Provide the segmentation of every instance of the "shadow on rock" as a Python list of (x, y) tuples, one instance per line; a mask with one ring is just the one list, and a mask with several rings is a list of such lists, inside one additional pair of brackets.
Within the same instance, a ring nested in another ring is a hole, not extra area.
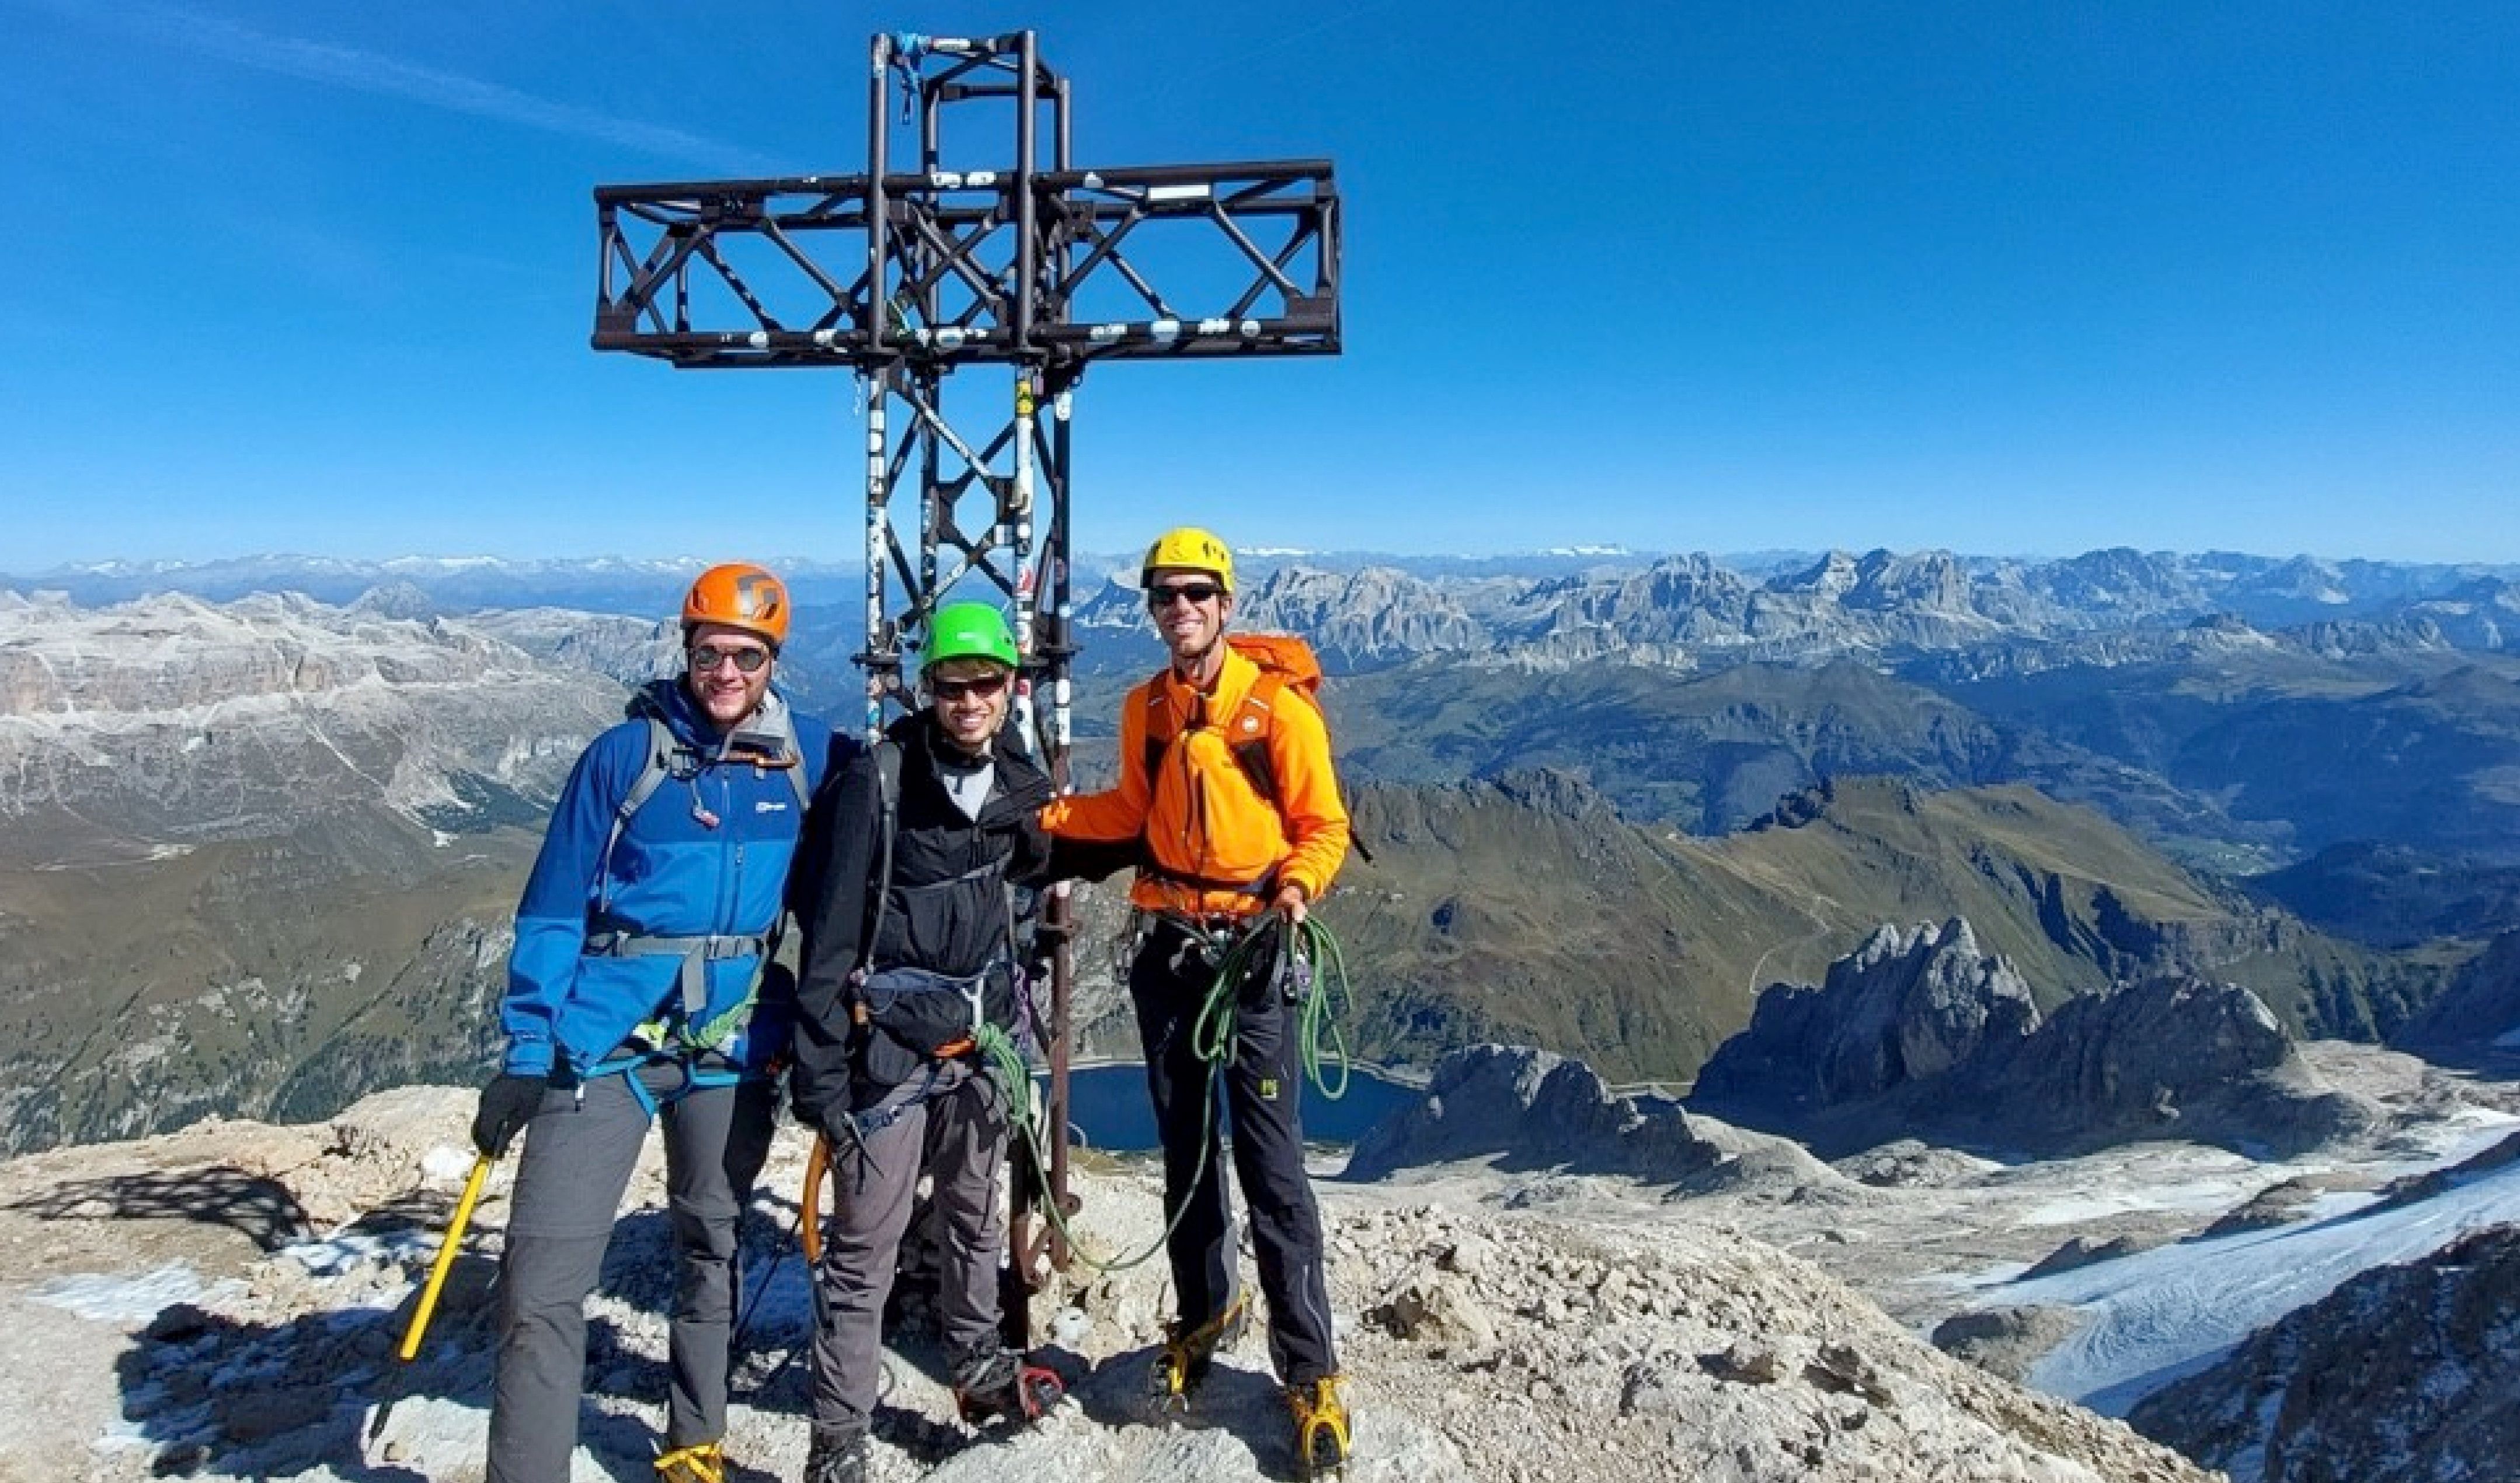
[(13, 1206), (46, 1219), (181, 1220), (217, 1226), (243, 1234), (264, 1251), (273, 1251), (312, 1235), (313, 1221), (282, 1183), (229, 1165), (202, 1169), (124, 1175), (63, 1184)]

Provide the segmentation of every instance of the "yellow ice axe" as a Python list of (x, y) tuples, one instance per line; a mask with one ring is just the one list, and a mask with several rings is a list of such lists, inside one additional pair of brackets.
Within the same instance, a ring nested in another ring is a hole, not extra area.
[(490, 1154), (476, 1156), (397, 1355), (405, 1364), (414, 1360), (418, 1354), (444, 1282), (460, 1248), (461, 1238), (495, 1160)]

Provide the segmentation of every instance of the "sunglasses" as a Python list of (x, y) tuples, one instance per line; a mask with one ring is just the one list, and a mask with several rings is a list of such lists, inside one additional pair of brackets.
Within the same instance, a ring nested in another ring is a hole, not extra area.
[(771, 658), (769, 650), (753, 647), (723, 648), (704, 645), (689, 650), (688, 660), (692, 671), (704, 674), (715, 671), (724, 663), (732, 662), (741, 673), (748, 675), (758, 672)]
[(926, 681), (927, 690), (939, 700), (957, 700), (967, 697), (991, 698), (1007, 687), (1010, 678), (1006, 673), (957, 679), (939, 678)]
[(1147, 589), (1147, 600), (1149, 609), (1159, 611), (1177, 602), (1186, 602), (1193, 605), (1202, 604), (1219, 597), (1224, 591), (1223, 587), (1215, 583), (1194, 582), (1181, 584), (1159, 585)]

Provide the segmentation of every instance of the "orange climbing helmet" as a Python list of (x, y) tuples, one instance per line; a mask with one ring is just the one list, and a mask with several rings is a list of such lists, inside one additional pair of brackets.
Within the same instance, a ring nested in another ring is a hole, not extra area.
[(742, 562), (711, 566), (695, 580), (684, 601), (681, 617), (686, 631), (698, 624), (717, 624), (752, 633), (766, 640), (774, 651), (784, 645), (789, 629), (791, 607), (786, 587), (778, 577), (760, 565)]

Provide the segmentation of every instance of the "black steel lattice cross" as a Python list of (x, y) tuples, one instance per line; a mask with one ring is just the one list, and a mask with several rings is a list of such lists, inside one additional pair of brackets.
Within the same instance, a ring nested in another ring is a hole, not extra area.
[[(1069, 786), (1071, 393), (1096, 362), (1334, 354), (1340, 349), (1339, 200), (1328, 160), (1076, 168), (1070, 157), (1070, 83), (1042, 63), (1032, 31), (978, 39), (878, 34), (870, 47), (867, 169), (843, 175), (601, 187), (596, 192), (601, 237), (594, 348), (651, 356), (684, 369), (843, 367), (855, 373), (866, 418), (867, 729), (871, 738), (904, 696), (903, 663), (934, 610), (965, 582), (985, 584), (1009, 601), (1025, 665), (1019, 711), (1060, 788)], [(1052, 895), (1046, 926), (1053, 942), (1050, 1187), (1065, 1205), (1071, 904), (1063, 888)], [(1012, 367), (1012, 396), (974, 421), (963, 399), (947, 406), (955, 373), (986, 364)], [(985, 162), (947, 159), (946, 133), (991, 117), (1012, 125), (1011, 151)], [(1024, 1281), (1067, 1261), (1063, 1240), (1019, 1212), (1015, 1268)], [(895, 132), (910, 134), (913, 169), (893, 168)]]

